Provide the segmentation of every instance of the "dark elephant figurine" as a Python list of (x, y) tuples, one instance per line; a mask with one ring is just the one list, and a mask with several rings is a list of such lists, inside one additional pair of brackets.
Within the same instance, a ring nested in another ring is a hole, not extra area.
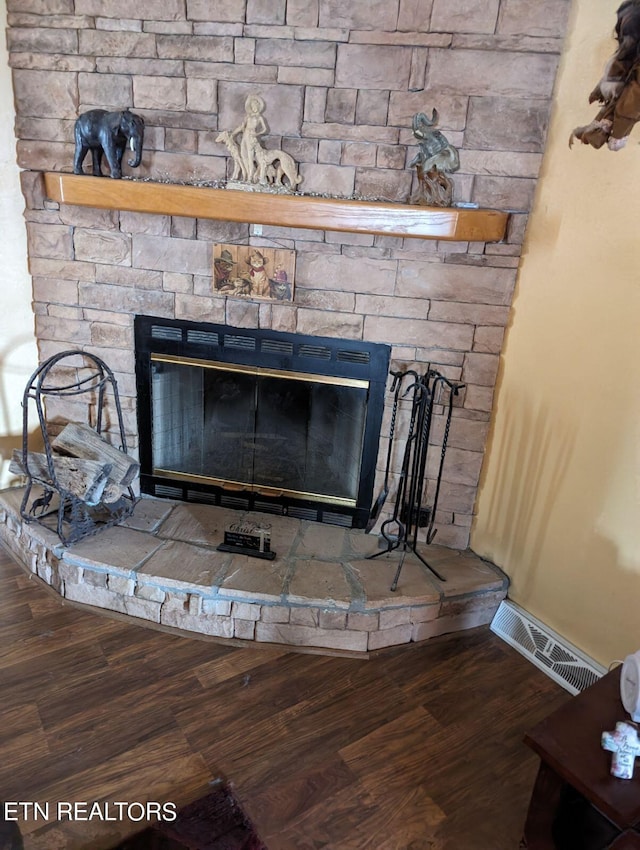
[(94, 176), (102, 176), (101, 165), (103, 153), (106, 157), (112, 178), (121, 178), (122, 174), (121, 165), (125, 149), (128, 145), (133, 153), (133, 157), (127, 161), (131, 167), (139, 167), (141, 159), (144, 136), (144, 119), (128, 110), (110, 112), (100, 109), (94, 109), (81, 114), (75, 122), (75, 141), (74, 174), (83, 174), (82, 165), (87, 153), (91, 150)]

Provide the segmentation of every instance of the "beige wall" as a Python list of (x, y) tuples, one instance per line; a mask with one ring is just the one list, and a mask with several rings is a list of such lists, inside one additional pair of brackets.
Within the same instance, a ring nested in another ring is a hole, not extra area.
[(0, 317), (0, 487), (9, 484), (8, 461), (12, 447), (20, 445), (22, 425), (20, 402), (26, 383), (37, 362), (33, 316), (31, 308), (31, 282), (27, 268), (26, 232), (23, 218), (24, 200), (20, 191), (14, 136), (14, 108), (10, 73), (4, 37), (6, 22), (6, 0), (0, 0), (0, 116), (0, 241), (0, 286), (2, 290)]
[(575, 0), (557, 88), (555, 108), (535, 209), (530, 222), (501, 368), (489, 450), (483, 473), (472, 540), (474, 550), (501, 565), (512, 579), (509, 597), (603, 665), (640, 647), (640, 279), (638, 258), (640, 207), (640, 126), (635, 129), (625, 150), (617, 153), (579, 145), (570, 150), (567, 143), (572, 127), (590, 122), (597, 112), (586, 100), (615, 44), (612, 35), (619, 0)]

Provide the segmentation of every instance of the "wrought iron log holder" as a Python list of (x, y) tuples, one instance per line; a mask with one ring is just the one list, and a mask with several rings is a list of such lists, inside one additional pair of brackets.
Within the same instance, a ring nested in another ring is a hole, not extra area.
[[(411, 552), (441, 581), (446, 581), (417, 550), (419, 529), (424, 527), (426, 544), (431, 544), (437, 532), (434, 526), (452, 417), (454, 399), (465, 385), (451, 381), (435, 370), (430, 368), (422, 375), (413, 370), (402, 372), (391, 372), (393, 379), (392, 390), (394, 394), (393, 423), (394, 432), (398, 400), (408, 396), (412, 399), (407, 436), (392, 515), (381, 524), (380, 533), (387, 547), (367, 557), (372, 559), (400, 549), (401, 555), (390, 590), (396, 590), (407, 552)], [(448, 402), (443, 434), (439, 447), (439, 461), (432, 505), (423, 505), (426, 486), (427, 463), (430, 447), (437, 450), (437, 446), (430, 442), (434, 415), (434, 406), (448, 388)], [(401, 386), (408, 378), (412, 381), (401, 395)], [(388, 467), (383, 492), (388, 489)], [(390, 444), (388, 451), (389, 460), (392, 448)]]
[[(51, 435), (51, 423), (47, 421), (46, 408), (48, 399), (65, 399), (76, 397), (87, 403), (87, 408), (95, 406), (93, 430), (100, 437), (107, 425), (107, 404), (112, 402), (116, 417), (117, 435), (120, 445), (114, 447), (126, 455), (127, 447), (121, 406), (115, 376), (103, 360), (93, 354), (77, 350), (68, 350), (53, 356), (41, 364), (30, 377), (23, 394), (23, 437), (20, 465), (27, 482), (21, 505), (21, 517), (26, 522), (37, 522), (51, 530), (55, 529), (64, 545), (69, 545), (120, 522), (131, 514), (138, 499), (131, 486), (125, 486), (114, 501), (89, 504), (63, 484), (56, 466)], [(29, 450), (29, 438), (34, 432), (29, 423), (30, 402), (35, 403), (39, 428), (34, 430), (42, 440), (46, 464), (36, 467), (33, 454)], [(70, 373), (78, 379), (69, 382)]]

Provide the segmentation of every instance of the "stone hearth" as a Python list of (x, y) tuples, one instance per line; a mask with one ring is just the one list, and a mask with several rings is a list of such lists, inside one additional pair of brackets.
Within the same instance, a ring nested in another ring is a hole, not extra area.
[(150, 624), (200, 635), (338, 652), (363, 654), (386, 647), (420, 641), (445, 633), (458, 631), (489, 623), (507, 591), (507, 578), (496, 566), (471, 553), (433, 545), (420, 547), (421, 553), (446, 581), (439, 581), (412, 553), (406, 556), (396, 592), (389, 590), (398, 562), (397, 552), (367, 561), (367, 556), (379, 550), (378, 537), (361, 531), (277, 516), (252, 514), (252, 518), (272, 523), (273, 562), (217, 551), (226, 524), (242, 519), (242, 513), (217, 507), (146, 498), (140, 500), (132, 516), (123, 523), (65, 548), (55, 532), (38, 523), (24, 523), (20, 516), (22, 487), (0, 491), (0, 540), (24, 567), (72, 603), (80, 603), (134, 617), (141, 625)]

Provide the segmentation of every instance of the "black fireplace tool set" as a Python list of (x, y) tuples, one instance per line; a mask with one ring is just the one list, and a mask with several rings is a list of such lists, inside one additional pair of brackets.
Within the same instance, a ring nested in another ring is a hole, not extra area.
[[(371, 531), (387, 498), (390, 487), (390, 469), (396, 431), (398, 409), (402, 399), (410, 398), (409, 424), (392, 515), (381, 524), (380, 533), (387, 547), (367, 557), (372, 559), (398, 549), (402, 553), (390, 590), (396, 591), (406, 552), (412, 552), (441, 581), (447, 581), (425, 559), (417, 550), (419, 528), (425, 528), (426, 543), (431, 544), (437, 532), (434, 525), (452, 416), (454, 399), (465, 385), (450, 381), (437, 371), (430, 368), (422, 375), (413, 370), (391, 371), (393, 400), (384, 480), (382, 489), (373, 506), (366, 531)], [(443, 434), (440, 444), (440, 456), (433, 501), (430, 506), (423, 505), (426, 486), (427, 460), (430, 446), (437, 448), (431, 441), (435, 407), (444, 395), (448, 388), (448, 402)]]

